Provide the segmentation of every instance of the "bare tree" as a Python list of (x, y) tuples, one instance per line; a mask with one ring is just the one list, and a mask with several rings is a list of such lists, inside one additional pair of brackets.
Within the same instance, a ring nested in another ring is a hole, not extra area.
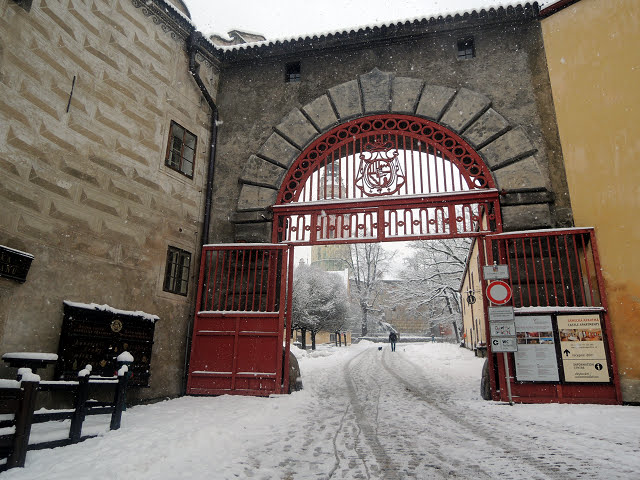
[(377, 297), (379, 293), (380, 283), (387, 268), (394, 254), (382, 248), (381, 244), (369, 243), (362, 244), (352, 244), (350, 250), (350, 258), (346, 259), (350, 271), (349, 273), (351, 281), (351, 294), (357, 301), (360, 307), (362, 313), (361, 332), (362, 336), (366, 336), (368, 331), (368, 313), (374, 306)]
[(305, 348), (307, 330), (311, 333), (312, 349), (315, 349), (315, 341), (317, 333), (321, 331), (338, 332), (343, 329), (347, 318), (348, 302), (345, 284), (339, 276), (302, 263), (295, 270), (293, 286), (292, 309), (292, 328), (301, 330), (303, 341), (303, 348)]
[(461, 300), (458, 289), (465, 267), (471, 241), (467, 239), (455, 238), (442, 240), (417, 241), (409, 244), (414, 253), (405, 259), (406, 268), (401, 275), (405, 286), (396, 297), (396, 302), (403, 304), (416, 313), (427, 310), (432, 317), (432, 325), (442, 325), (451, 321), (457, 342), (459, 342), (459, 331), (457, 325), (457, 319), (461, 311)]

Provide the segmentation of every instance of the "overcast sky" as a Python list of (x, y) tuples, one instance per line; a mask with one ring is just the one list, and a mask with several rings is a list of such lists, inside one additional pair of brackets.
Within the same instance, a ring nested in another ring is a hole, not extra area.
[[(260, 33), (269, 39), (286, 38), (312, 33), (335, 32), (351, 27), (377, 24), (395, 20), (437, 15), (503, 5), (510, 5), (527, 2), (515, 0), (322, 0), (318, 1), (290, 0), (252, 0), (232, 1), (210, 0), (184, 0), (190, 10), (192, 19), (198, 30), (206, 34), (215, 33), (225, 35), (228, 31), (236, 29), (254, 33)], [(550, 0), (543, 0), (540, 4), (554, 3)]]

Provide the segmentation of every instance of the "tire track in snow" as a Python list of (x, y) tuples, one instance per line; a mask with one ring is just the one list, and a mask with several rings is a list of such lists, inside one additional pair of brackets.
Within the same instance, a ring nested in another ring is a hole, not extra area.
[[(411, 394), (427, 403), (460, 428), (457, 429), (459, 434), (480, 437), (492, 448), (489, 454), (496, 453), (496, 449), (503, 451), (505, 459), (511, 459), (511, 466), (521, 470), (523, 462), (526, 466), (521, 475), (527, 474), (531, 478), (554, 478), (571, 479), (584, 477), (588, 478), (593, 472), (592, 468), (581, 459), (573, 457), (564, 450), (561, 452), (553, 448), (546, 447), (540, 451), (543, 455), (531, 455), (523, 450), (519, 445), (531, 446), (532, 438), (510, 431), (510, 436), (518, 435), (518, 445), (512, 444), (499, 440), (502, 431), (487, 425), (487, 419), (467, 410), (462, 418), (459, 409), (451, 398), (453, 392), (444, 392), (440, 386), (429, 385), (429, 380), (425, 374), (424, 369), (399, 354), (396, 359), (411, 367), (420, 382), (428, 384), (426, 388), (416, 385), (416, 379), (408, 380), (389, 364), (388, 357), (383, 357), (382, 365), (386, 371), (400, 382)], [(563, 460), (561, 461), (546, 457), (557, 455)], [(543, 477), (532, 477), (536, 472)], [(483, 429), (487, 431), (486, 435), (481, 435)], [(519, 476), (514, 478), (527, 478)], [(477, 429), (480, 424), (482, 429)]]
[[(343, 371), (347, 386), (347, 390), (354, 413), (356, 422), (359, 428), (359, 432), (362, 436), (374, 455), (378, 466), (383, 474), (385, 479), (391, 480), (395, 480), (400, 478), (396, 475), (397, 467), (384, 449), (379, 440), (377, 433), (377, 425), (378, 421), (376, 413), (375, 425), (371, 424), (367, 410), (361, 401), (358, 395), (358, 389), (354, 379), (356, 378), (353, 374), (355, 368), (352, 364), (364, 361), (360, 358), (371, 350), (365, 350), (352, 358), (346, 363)], [(367, 478), (371, 478), (371, 470), (366, 459), (358, 452), (361, 459), (367, 470)]]
[[(386, 372), (381, 367), (377, 350), (367, 349), (354, 357), (344, 366), (344, 373), (350, 400), (356, 415), (356, 421), (376, 460), (377, 464), (367, 469), (369, 478), (397, 479), (406, 478), (427, 478), (432, 479), (457, 477), (456, 471), (460, 472), (460, 466), (445, 456), (438, 453), (436, 444), (429, 440), (420, 430), (421, 425), (415, 422), (409, 411), (407, 426), (397, 426), (394, 419), (380, 419), (379, 412), (381, 399), (388, 404), (398, 404), (396, 397), (404, 391), (393, 386), (393, 380), (387, 375), (381, 376)], [(492, 478), (488, 475), (478, 476), (479, 469), (463, 469), (469, 474), (461, 478)], [(381, 440), (380, 431), (386, 431), (392, 442), (385, 438)], [(408, 401), (411, 405), (415, 404), (415, 399), (409, 396)], [(367, 408), (367, 401), (370, 405), (375, 395), (374, 404), (371, 408)], [(367, 459), (361, 455), (359, 456), (366, 465)], [(407, 466), (400, 465), (403, 460), (408, 462)], [(388, 448), (382, 443), (389, 444)]]

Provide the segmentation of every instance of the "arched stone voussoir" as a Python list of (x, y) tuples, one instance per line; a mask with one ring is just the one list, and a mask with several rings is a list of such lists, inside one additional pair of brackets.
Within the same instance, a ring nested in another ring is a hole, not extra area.
[(309, 103), (302, 108), (304, 112), (314, 124), (316, 128), (322, 131), (326, 130), (333, 125), (337, 124), (338, 119), (334, 111), (328, 96), (323, 94), (322, 96)]
[(434, 121), (439, 122), (441, 117), (449, 103), (456, 93), (456, 89), (438, 85), (425, 85), (415, 113)]
[(457, 133), (461, 133), (487, 110), (491, 104), (491, 100), (485, 95), (463, 88), (461, 88), (440, 119), (440, 123), (452, 129)]
[(319, 133), (315, 126), (313, 125), (299, 109), (295, 108), (287, 114), (275, 128), (277, 132), (297, 148), (302, 149), (316, 137), (317, 137)]
[(415, 114), (424, 85), (423, 80), (406, 77), (394, 77), (392, 82), (391, 101), (391, 110), (393, 113), (408, 114)]
[(363, 110), (360, 95), (360, 89), (357, 80), (352, 80), (333, 87), (328, 90), (329, 96), (339, 116), (340, 120), (345, 120), (363, 115)]
[(300, 154), (300, 150), (294, 146), (277, 132), (273, 132), (261, 147), (258, 152), (258, 155), (269, 159), (278, 164), (288, 168), (291, 164), (298, 156)]
[(258, 183), (272, 185), (275, 189), (279, 188), (283, 178), (287, 170), (283, 167), (265, 160), (255, 155), (251, 155), (242, 172), (241, 181), (249, 183)]
[(364, 110), (364, 114), (371, 114), (385, 112), (389, 112), (391, 105), (391, 95), (393, 74), (389, 72), (383, 72), (375, 67), (371, 72), (359, 76)]
[(480, 148), (489, 143), (503, 134), (509, 129), (510, 125), (504, 117), (490, 107), (486, 112), (470, 125), (464, 132), (463, 137), (475, 148)]
[(268, 208), (274, 204), (277, 196), (277, 190), (260, 186), (247, 184), (243, 184), (240, 193), (237, 210), (240, 211), (254, 210), (260, 208)]
[(497, 187), (501, 190), (505, 190), (508, 192), (514, 190), (550, 190), (550, 185), (546, 176), (542, 173), (534, 156), (528, 156), (506, 166), (505, 167), (493, 170), (493, 175), (497, 183)]
[(537, 151), (521, 127), (518, 127), (508, 131), (480, 149), (480, 151), (488, 165), (492, 170), (502, 168), (518, 160), (518, 159), (532, 155)]

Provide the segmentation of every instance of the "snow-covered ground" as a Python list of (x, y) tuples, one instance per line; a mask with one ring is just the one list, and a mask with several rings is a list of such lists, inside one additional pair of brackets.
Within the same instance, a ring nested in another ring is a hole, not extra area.
[[(452, 344), (399, 344), (394, 354), (386, 344), (381, 352), (375, 344), (365, 342), (347, 348), (327, 347), (314, 352), (298, 352), (305, 390), (293, 394), (266, 398), (238, 397), (187, 397), (128, 409), (123, 416), (123, 426), (119, 431), (107, 432), (108, 419), (96, 424), (94, 416), (84, 433), (101, 432), (101, 436), (73, 446), (28, 453), (26, 467), (1, 473), (0, 479), (115, 479), (359, 479), (450, 478), (473, 479), (640, 479), (640, 408), (627, 406), (563, 405), (509, 405), (481, 400), (478, 387), (482, 361), (466, 350)], [(36, 436), (51, 438), (56, 432), (37, 424), (34, 428)]]

